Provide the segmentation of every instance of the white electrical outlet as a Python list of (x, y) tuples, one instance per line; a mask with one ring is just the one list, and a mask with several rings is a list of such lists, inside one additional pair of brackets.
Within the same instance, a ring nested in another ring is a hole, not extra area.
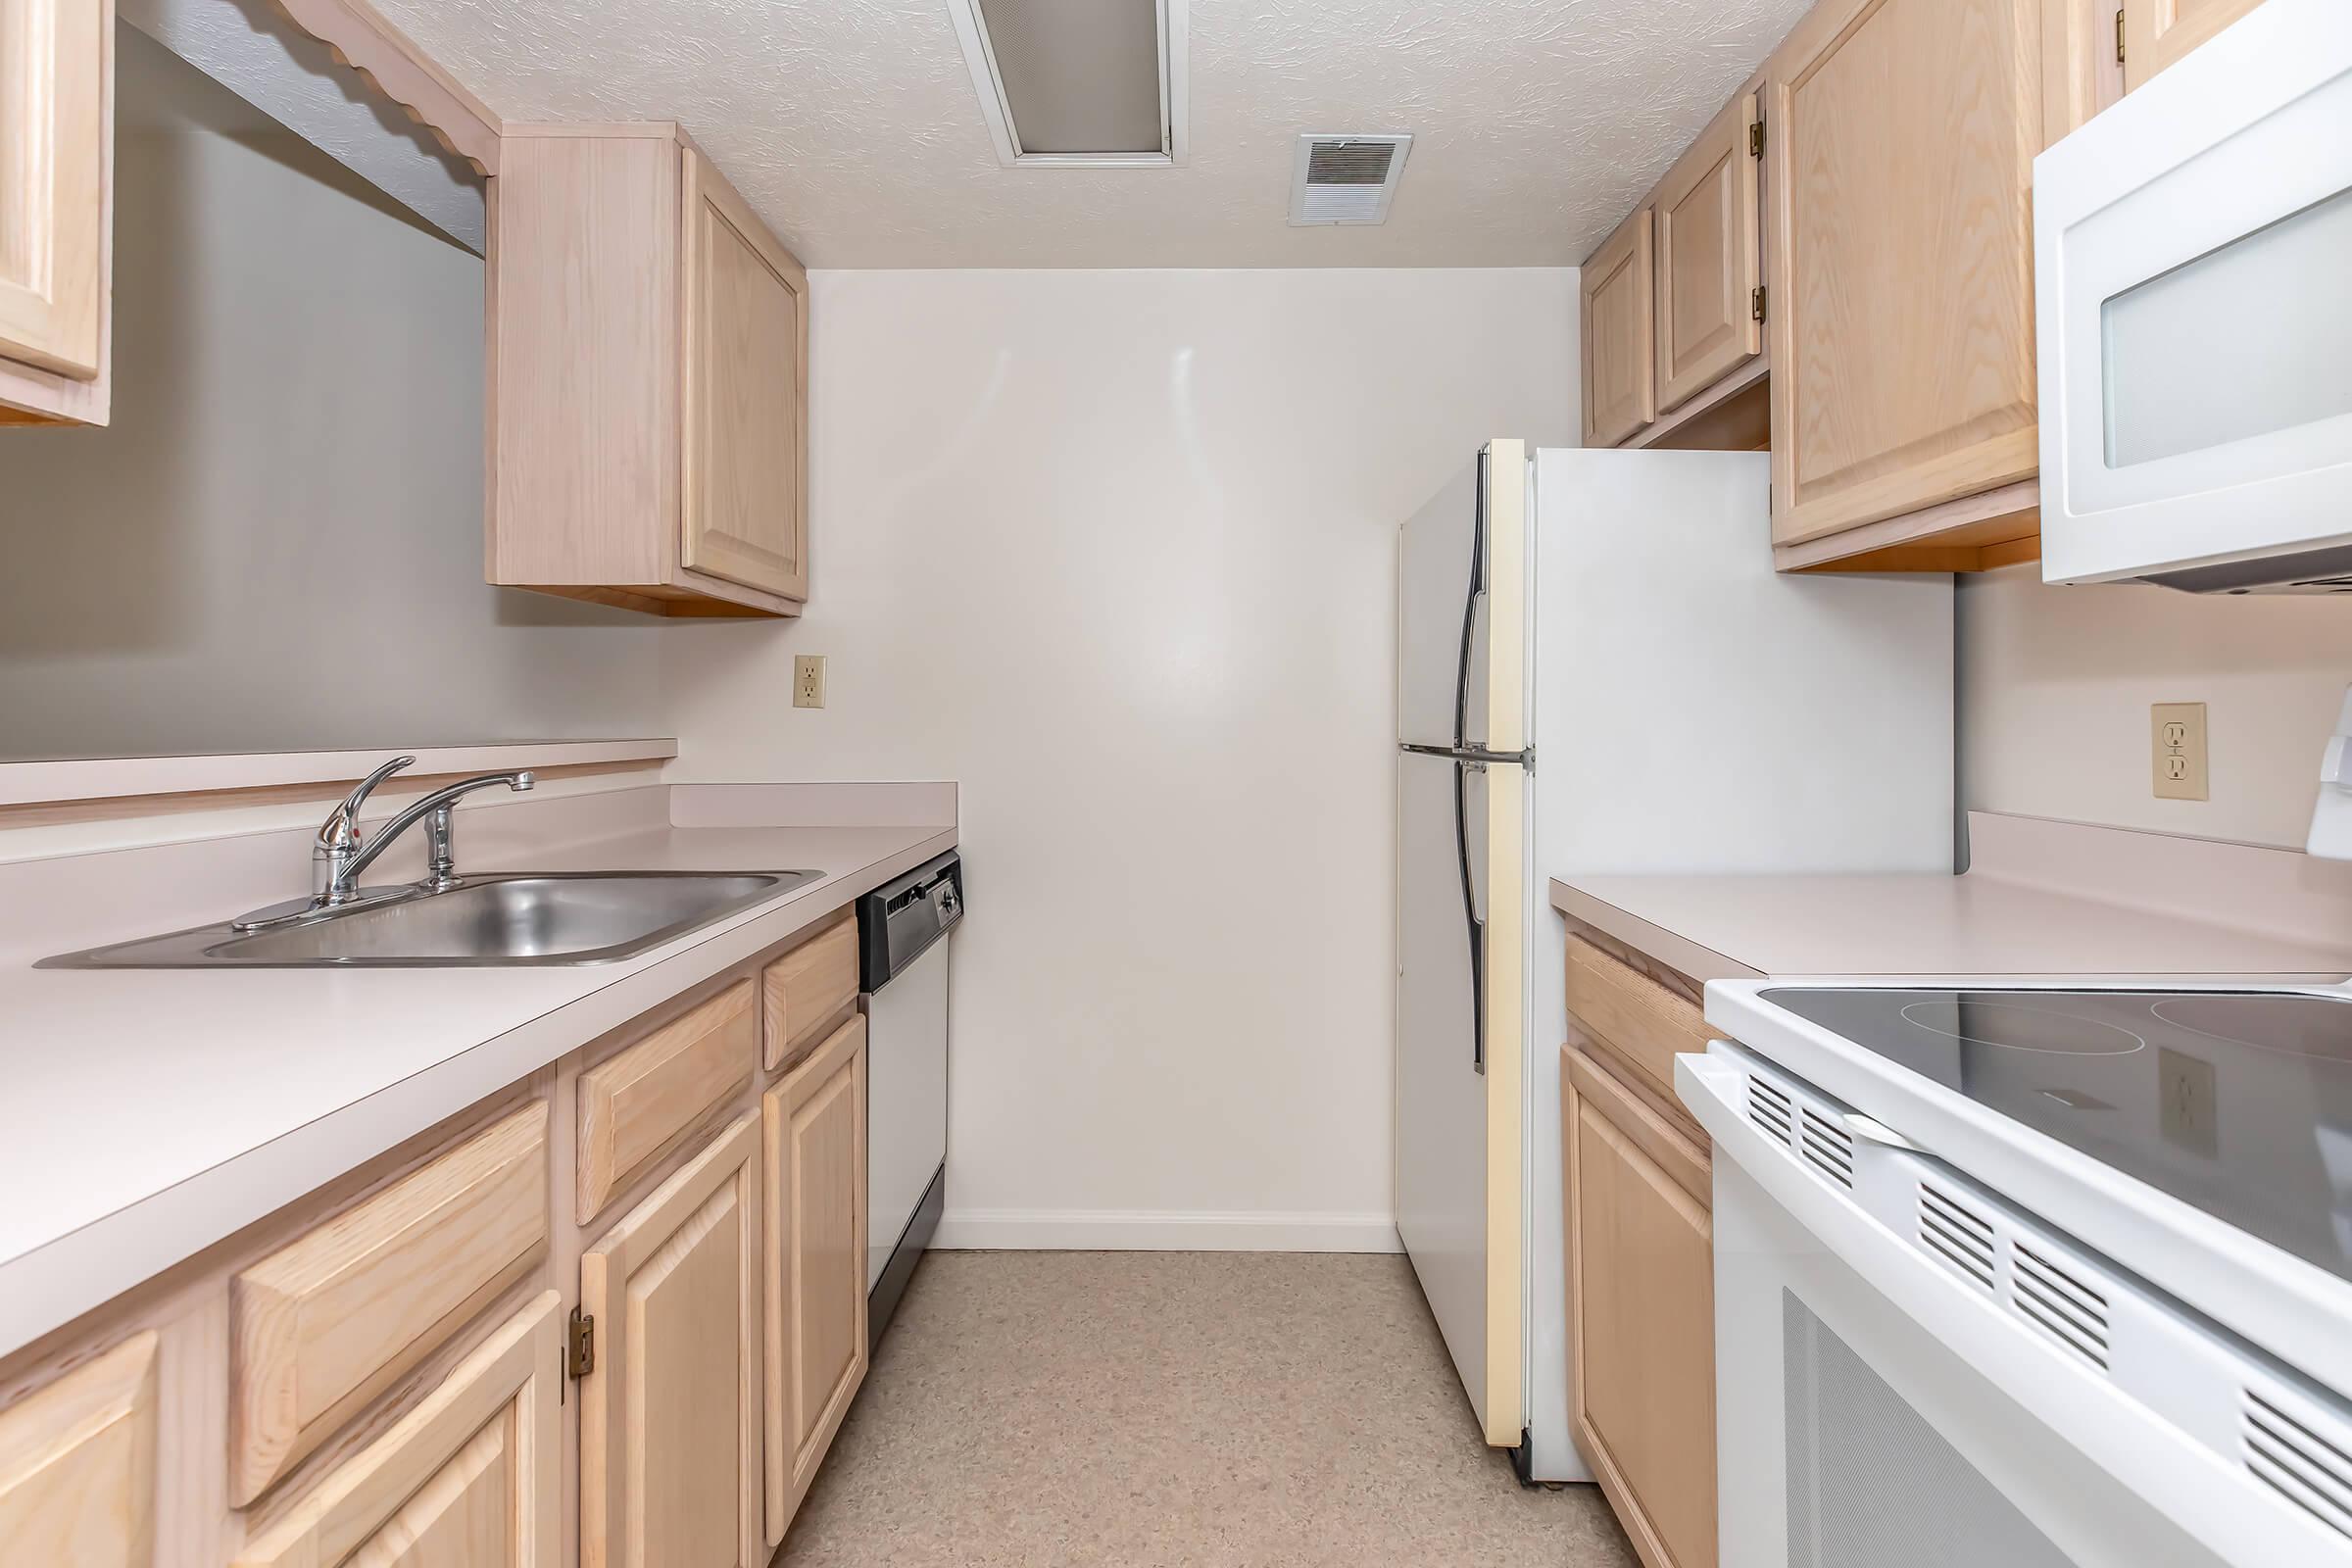
[(825, 706), (825, 657), (820, 655), (799, 655), (794, 658), (793, 705), (797, 708), (821, 709)]

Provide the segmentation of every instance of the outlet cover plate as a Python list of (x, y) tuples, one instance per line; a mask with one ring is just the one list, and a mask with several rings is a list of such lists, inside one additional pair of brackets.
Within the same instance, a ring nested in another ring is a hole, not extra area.
[(825, 705), (825, 658), (820, 655), (795, 655), (793, 670), (793, 707), (821, 710)]
[(2208, 751), (2205, 703), (2163, 703), (2151, 705), (2151, 758), (2153, 794), (2160, 799), (2205, 801), (2209, 799)]

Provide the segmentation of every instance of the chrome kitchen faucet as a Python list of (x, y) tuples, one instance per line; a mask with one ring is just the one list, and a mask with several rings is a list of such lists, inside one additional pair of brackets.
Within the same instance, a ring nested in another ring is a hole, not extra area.
[[(536, 777), (528, 770), (489, 773), (464, 779), (427, 794), (401, 810), (370, 836), (363, 836), (357, 814), (373, 790), (392, 774), (415, 763), (414, 756), (402, 756), (385, 762), (361, 779), (319, 825), (313, 847), (314, 895), (306, 900), (292, 900), (252, 912), (231, 923), (242, 933), (322, 912), (451, 890), (461, 883), (454, 864), (453, 810), (456, 801), (475, 791), (502, 785), (519, 793), (533, 789)], [(358, 877), (404, 833), (421, 819), (427, 826), (427, 873), (416, 884), (371, 888), (359, 887)]]

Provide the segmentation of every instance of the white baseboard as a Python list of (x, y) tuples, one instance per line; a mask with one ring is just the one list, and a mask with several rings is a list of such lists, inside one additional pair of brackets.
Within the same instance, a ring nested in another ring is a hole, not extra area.
[(1394, 1217), (1388, 1214), (1333, 1212), (1053, 1210), (950, 1208), (944, 1213), (931, 1246), (939, 1250), (1389, 1252), (1402, 1251)]

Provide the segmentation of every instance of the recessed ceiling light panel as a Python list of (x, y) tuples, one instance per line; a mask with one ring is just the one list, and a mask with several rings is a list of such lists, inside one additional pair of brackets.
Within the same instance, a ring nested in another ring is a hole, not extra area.
[(1001, 163), (1010, 166), (1162, 168), (1185, 162), (1186, 0), (947, 0)]

